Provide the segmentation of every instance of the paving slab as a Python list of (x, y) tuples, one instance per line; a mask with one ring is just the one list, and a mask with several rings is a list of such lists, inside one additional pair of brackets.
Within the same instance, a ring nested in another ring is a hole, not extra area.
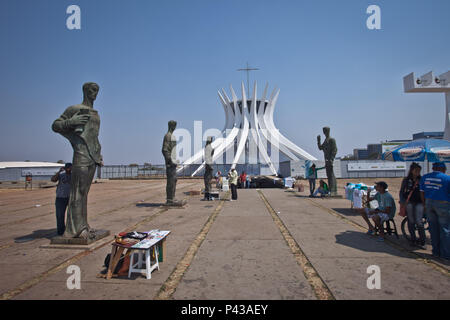
[[(81, 271), (81, 290), (68, 290), (66, 283), (68, 276), (65, 267), (40, 279), (44, 273), (84, 251), (40, 248), (43, 244), (48, 244), (55, 231), (55, 218), (53, 213), (54, 189), (42, 189), (34, 191), (0, 192), (0, 269), (0, 294), (38, 278), (37, 284), (26, 288), (13, 299), (153, 299), (171, 274), (220, 202), (204, 202), (201, 195), (187, 196), (184, 191), (199, 189), (203, 184), (203, 180), (185, 180), (177, 184), (177, 197), (189, 199), (185, 209), (172, 209), (162, 212), (160, 206), (165, 200), (165, 180), (149, 180), (145, 181), (110, 181), (93, 185), (90, 195), (90, 223), (95, 228), (109, 229), (113, 235), (134, 226), (139, 232), (158, 228), (172, 231), (166, 243), (166, 256), (159, 271), (153, 271), (151, 281), (135, 273), (130, 279), (124, 277), (107, 280), (96, 277), (103, 268), (103, 261), (112, 248), (107, 244), (73, 262)], [(415, 257), (386, 243), (378, 243), (359, 228), (327, 212), (326, 208), (336, 209), (346, 216), (361, 224), (361, 218), (347, 209), (349, 201), (336, 199), (313, 199), (322, 206), (315, 205), (309, 199), (281, 189), (262, 189), (263, 193), (336, 299), (450, 299), (450, 277), (420, 261)], [(238, 189), (238, 201), (226, 201), (176, 289), (173, 299), (317, 299), (295, 258), (256, 190)], [(371, 265), (379, 265), (381, 272), (381, 290), (367, 289), (367, 267)], [(42, 203), (42, 207), (32, 207), (33, 203)], [(14, 240), (25, 240), (19, 244)]]
[[(424, 248), (411, 247), (401, 231), (401, 223), (404, 218), (397, 215), (394, 218), (399, 236), (399, 239), (393, 235), (389, 236), (389, 240), (403, 248), (407, 251), (414, 252), (424, 259), (428, 259), (448, 270), (450, 270), (450, 261), (448, 260), (433, 257), (431, 251), (432, 247), (429, 232), (426, 232), (427, 238)], [(344, 207), (350, 203), (348, 200), (327, 200), (322, 201), (318, 199), (313, 199), (314, 203), (320, 206), (328, 209), (348, 220), (357, 224), (367, 229), (367, 225), (358, 212)]]
[(225, 202), (224, 207), (214, 223), (181, 281), (174, 295), (174, 299), (315, 299), (314, 293), (286, 243), (264, 204), (255, 190), (245, 190), (246, 192), (240, 192), (238, 200), (234, 202)]
[(149, 295), (147, 294), (149, 290), (154, 291), (159, 289), (160, 284), (142, 283), (131, 282), (132, 281), (119, 283), (115, 282), (106, 283), (100, 290), (98, 282), (93, 282), (85, 281), (81, 282), (81, 289), (68, 289), (65, 281), (46, 281), (45, 284), (44, 293), (41, 297), (35, 290), (27, 291), (22, 294), (15, 297), (15, 300), (43, 299), (47, 300), (146, 300), (150, 299)]
[[(425, 265), (419, 262), (403, 257), (382, 257), (360, 258), (335, 257), (331, 258), (315, 257), (310, 257), (311, 261), (336, 298), (340, 300), (379, 300), (383, 299), (388, 300), (423, 300), (450, 299), (450, 284), (447, 276), (445, 276)], [(367, 289), (367, 281), (373, 272), (368, 273), (368, 267), (376, 264), (380, 269), (380, 289)]]
[[(326, 210), (311, 205), (310, 199), (298, 198), (295, 205), (287, 200), (288, 196), (281, 190), (270, 189), (272, 190), (262, 190), (264, 195), (275, 210), (280, 212), (279, 216), (310, 261), (337, 299), (450, 299), (450, 277), (423, 263), (407, 252), (395, 248), (386, 243), (375, 242), (376, 237), (367, 236), (363, 231), (337, 217), (330, 215)], [(373, 264), (379, 266), (381, 271), (381, 289), (371, 290), (367, 288), (367, 280), (369, 276), (366, 269)], [(309, 214), (281, 214), (285, 212), (291, 212), (296, 207), (307, 207), (309, 212), (314, 214), (315, 219)], [(315, 218), (322, 217), (328, 221), (331, 217), (335, 219), (335, 224), (322, 224), (320, 220)]]
[[(51, 275), (43, 281), (15, 297), (15, 299), (29, 299), (38, 295), (42, 299), (86, 299), (87, 295), (91, 299), (153, 299), (178, 262), (183, 256), (191, 243), (195, 238), (219, 202), (213, 203), (216, 205), (206, 205), (195, 196), (188, 199), (190, 210), (169, 209), (160, 214), (150, 221), (140, 224), (137, 231), (144, 231), (158, 228), (172, 230), (166, 242), (165, 259), (160, 265), (160, 270), (155, 270), (152, 274), (152, 278), (148, 280), (142, 275), (134, 274), (129, 278), (125, 276), (108, 280), (96, 276), (104, 270), (103, 263), (106, 256), (111, 250), (111, 246), (107, 245), (75, 262), (75, 265), (79, 266), (81, 271), (81, 290), (69, 290), (66, 286), (68, 275), (65, 269)], [(133, 210), (148, 210), (145, 206), (135, 206)], [(119, 290), (113, 292), (110, 290)]]
[(300, 268), (293, 258), (284, 240), (209, 240), (204, 242), (197, 255), (174, 295), (174, 299), (303, 299), (316, 299)]

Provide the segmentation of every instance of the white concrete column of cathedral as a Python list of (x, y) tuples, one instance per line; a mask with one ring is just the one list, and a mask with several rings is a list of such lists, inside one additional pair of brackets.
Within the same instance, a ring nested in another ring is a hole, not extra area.
[(450, 71), (447, 72), (438, 76), (434, 76), (433, 72), (429, 72), (425, 74), (420, 77), (416, 77), (413, 72), (403, 78), (404, 86), (404, 91), (408, 93), (421, 92), (435, 92), (444, 93), (445, 95), (446, 106), (444, 119), (445, 123), (444, 130), (444, 139), (450, 141)]
[[(216, 139), (211, 146), (215, 149), (213, 160), (214, 161), (225, 154), (237, 144), (236, 152), (230, 164), (232, 168), (235, 168), (241, 158), (245, 158), (245, 163), (253, 162), (259, 158), (259, 164), (267, 165), (273, 174), (277, 174), (277, 170), (270, 157), (267, 151), (266, 145), (270, 144), (270, 150), (283, 153), (288, 159), (296, 161), (300, 159), (309, 160), (318, 160), (299, 147), (279, 132), (275, 126), (273, 118), (274, 110), (279, 94), (280, 90), (274, 89), (269, 99), (266, 100), (268, 86), (267, 84), (261, 98), (257, 99), (257, 83), (255, 82), (251, 96), (247, 98), (244, 84), (242, 81), (241, 88), (241, 99), (238, 99), (234, 89), (230, 85), (231, 100), (224, 90), (218, 92), (219, 98), (225, 113), (225, 125), (222, 131), (223, 137)], [(199, 164), (203, 159), (203, 149), (185, 161), (178, 170), (179, 173), (185, 167), (192, 164)], [(251, 142), (256, 148), (256, 155), (245, 157), (246, 146), (250, 145)], [(203, 161), (200, 166), (194, 172), (192, 176), (199, 174), (204, 167), (205, 163)]]

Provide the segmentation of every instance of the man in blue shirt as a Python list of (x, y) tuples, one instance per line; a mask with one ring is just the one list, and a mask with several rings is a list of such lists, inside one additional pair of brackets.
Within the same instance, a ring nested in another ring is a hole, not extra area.
[(58, 235), (63, 235), (65, 231), (65, 217), (66, 209), (68, 205), (71, 187), (71, 175), (72, 163), (66, 163), (51, 179), (52, 182), (58, 182), (56, 193), (56, 198), (55, 205), (56, 209), (57, 231)]
[(432, 255), (446, 259), (450, 259), (450, 176), (446, 174), (446, 165), (442, 162), (437, 162), (433, 164), (433, 172), (425, 175), (421, 178), (420, 185), (421, 196), (425, 203), (425, 210), (429, 224), (429, 229), (431, 237), (432, 247)]

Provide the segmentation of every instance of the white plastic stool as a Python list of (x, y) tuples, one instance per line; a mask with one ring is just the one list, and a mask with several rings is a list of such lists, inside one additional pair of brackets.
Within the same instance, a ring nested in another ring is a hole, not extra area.
[[(147, 279), (151, 279), (151, 272), (155, 269), (159, 269), (158, 250), (156, 244), (150, 248), (146, 249), (133, 250), (131, 253), (129, 271), (128, 277), (130, 278), (132, 273), (145, 273)], [(150, 250), (153, 248), (155, 252), (155, 263), (151, 266), (151, 259)], [(133, 265), (134, 258), (134, 254), (137, 254), (137, 262)], [(141, 268), (144, 261), (144, 250), (145, 252), (145, 268)]]

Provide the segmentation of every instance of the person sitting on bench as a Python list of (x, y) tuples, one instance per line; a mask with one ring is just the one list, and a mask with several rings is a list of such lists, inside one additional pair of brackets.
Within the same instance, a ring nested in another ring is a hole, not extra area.
[[(379, 237), (377, 241), (384, 242), (384, 229), (383, 224), (384, 222), (394, 218), (396, 207), (395, 202), (391, 194), (387, 191), (388, 185), (383, 181), (379, 181), (381, 182), (376, 182), (375, 187), (377, 193), (374, 197), (370, 197), (370, 190), (368, 190), (367, 197), (367, 204), (374, 200), (378, 201), (378, 208), (376, 209), (363, 208), (358, 210), (359, 212), (367, 223), (369, 227), (367, 234), (371, 235), (375, 235), (375, 230), (378, 229), (379, 231)], [(375, 228), (370, 221), (371, 218), (375, 224)]]
[(320, 180), (319, 184), (319, 188), (314, 192), (313, 197), (316, 197), (318, 193), (320, 193), (320, 197), (325, 197), (323, 196), (329, 195), (329, 188), (327, 184), (322, 180)]

